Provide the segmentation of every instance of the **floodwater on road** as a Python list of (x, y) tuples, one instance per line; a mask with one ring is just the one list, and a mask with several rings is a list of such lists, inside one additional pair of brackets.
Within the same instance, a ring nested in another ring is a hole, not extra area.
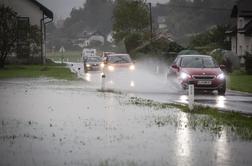
[(39, 79), (13, 79), (0, 81), (0, 165), (26, 166), (35, 165), (125, 165), (158, 165), (231, 165), (235, 166), (240, 165), (252, 165), (252, 142), (240, 139), (235, 134), (224, 128), (219, 132), (191, 127), (188, 123), (196, 118), (208, 118), (201, 115), (192, 115), (182, 112), (176, 108), (162, 109), (157, 109), (153, 107), (141, 106), (129, 102), (132, 98), (131, 94), (109, 93), (98, 92), (97, 87), (84, 81), (71, 81), (73, 82), (46, 79), (41, 78)]
[[(187, 91), (183, 91), (176, 83), (173, 79), (167, 79), (166, 75), (168, 66), (156, 63), (160, 66), (154, 66), (152, 60), (151, 63), (142, 63), (140, 62), (136, 64), (136, 70), (124, 73), (118, 72), (117, 74), (116, 72), (106, 73), (105, 84), (105, 89), (111, 89), (143, 98), (154, 100), (160, 102), (173, 103), (175, 102), (188, 104), (188, 98)], [(225, 111), (229, 111), (242, 112), (242, 113), (252, 115), (252, 94), (233, 91), (227, 89), (226, 96), (220, 96), (215, 93), (206, 93), (196, 94), (194, 98), (197, 104), (207, 105), (212, 107), (216, 107), (220, 109)], [(90, 72), (85, 74), (83, 70), (83, 64), (79, 63), (69, 63), (69, 67), (73, 72), (77, 72), (79, 76), (88, 82), (92, 86), (97, 88), (101, 88), (101, 74), (98, 72)]]

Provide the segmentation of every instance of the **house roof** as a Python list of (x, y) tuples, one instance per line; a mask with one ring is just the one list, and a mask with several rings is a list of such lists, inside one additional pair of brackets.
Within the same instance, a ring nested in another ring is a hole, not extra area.
[(44, 11), (43, 12), (48, 18), (53, 19), (53, 12), (43, 5), (36, 0), (29, 0), (41, 9), (40, 10)]
[(252, 34), (252, 21), (250, 21), (250, 22), (246, 24), (244, 28), (245, 32), (245, 34)]
[(232, 10), (231, 17), (233, 18), (238, 16), (241, 17), (252, 17), (252, 1), (250, 0), (239, 0), (234, 6)]

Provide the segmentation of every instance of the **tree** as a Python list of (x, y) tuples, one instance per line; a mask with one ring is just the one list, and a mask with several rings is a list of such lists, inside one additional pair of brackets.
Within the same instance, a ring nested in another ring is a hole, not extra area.
[(219, 26), (215, 26), (205, 32), (192, 36), (189, 45), (190, 48), (201, 48), (199, 47), (206, 49), (205, 51), (210, 51), (217, 48), (228, 49), (230, 48), (230, 42), (226, 40), (226, 36), (227, 37), (225, 33), (228, 29), (229, 26), (227, 25), (217, 25)]
[(114, 3), (110, 0), (87, 0), (83, 7), (77, 9), (73, 8), (70, 14), (70, 17), (68, 18), (64, 21), (63, 34), (65, 34), (65, 37), (70, 38), (75, 38), (79, 36), (83, 31), (95, 32), (98, 31), (104, 34), (108, 34), (111, 32), (112, 26), (112, 14), (114, 6)]
[(10, 8), (3, 5), (0, 5), (0, 40), (0, 68), (3, 68), (4, 66), (7, 55), (15, 48), (16, 35), (17, 19), (16, 21), (17, 13)]
[(118, 0), (115, 7), (113, 15), (114, 17), (113, 28), (114, 34), (113, 36), (117, 42), (125, 39), (129, 36), (133, 34), (136, 35), (136, 33), (139, 33), (138, 37), (142, 35), (148, 31), (149, 23), (149, 10), (147, 4), (144, 3), (143, 0)]

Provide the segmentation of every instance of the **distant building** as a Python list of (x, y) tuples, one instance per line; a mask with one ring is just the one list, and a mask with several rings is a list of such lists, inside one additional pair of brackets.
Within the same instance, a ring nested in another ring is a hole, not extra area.
[(41, 53), (41, 57), (45, 62), (45, 40), (46, 28), (46, 24), (52, 21), (53, 19), (53, 12), (43, 5), (37, 1), (35, 0), (0, 0), (0, 4), (3, 4), (13, 9), (18, 15), (18, 21), (17, 46), (17, 54), (22, 54), (19, 56), (29, 56), (30, 44), (28, 40), (27, 39), (30, 28), (30, 25), (37, 25), (37, 26), (41, 32)]
[(104, 45), (105, 43), (105, 37), (101, 34), (98, 32), (92, 32), (84, 31), (76, 36), (79, 37), (74, 39), (73, 38), (72, 42), (74, 46), (79, 46), (80, 48), (84, 48), (90, 46), (91, 43), (94, 42), (98, 42), (102, 44), (100, 45)]
[(107, 36), (106, 40), (108, 41), (106, 42), (112, 43), (114, 41), (113, 34), (111, 31)]
[(234, 25), (230, 31), (227, 31), (227, 34), (229, 34), (231, 38), (231, 51), (235, 53), (240, 57), (241, 63), (244, 63), (244, 54), (245, 56), (247, 52), (248, 53), (252, 54), (252, 1), (250, 0), (239, 0), (234, 6), (232, 10), (231, 17), (235, 20), (235, 24)]
[(166, 18), (165, 16), (158, 16), (157, 19), (158, 29), (161, 30), (166, 30), (167, 29)]
[(105, 42), (105, 38), (101, 35), (95, 34), (96, 35), (92, 35), (89, 39), (90, 42), (95, 41), (97, 41), (100, 42), (103, 46)]

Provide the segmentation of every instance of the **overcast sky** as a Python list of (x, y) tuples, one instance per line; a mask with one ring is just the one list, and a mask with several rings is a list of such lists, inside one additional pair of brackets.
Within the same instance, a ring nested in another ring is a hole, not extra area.
[[(68, 17), (73, 7), (77, 8), (82, 7), (86, 0), (36, 0), (38, 1), (54, 12), (55, 18), (57, 20), (61, 18), (65, 18)], [(147, 2), (158, 3), (165, 3), (169, 1), (170, 0), (147, 0)]]

